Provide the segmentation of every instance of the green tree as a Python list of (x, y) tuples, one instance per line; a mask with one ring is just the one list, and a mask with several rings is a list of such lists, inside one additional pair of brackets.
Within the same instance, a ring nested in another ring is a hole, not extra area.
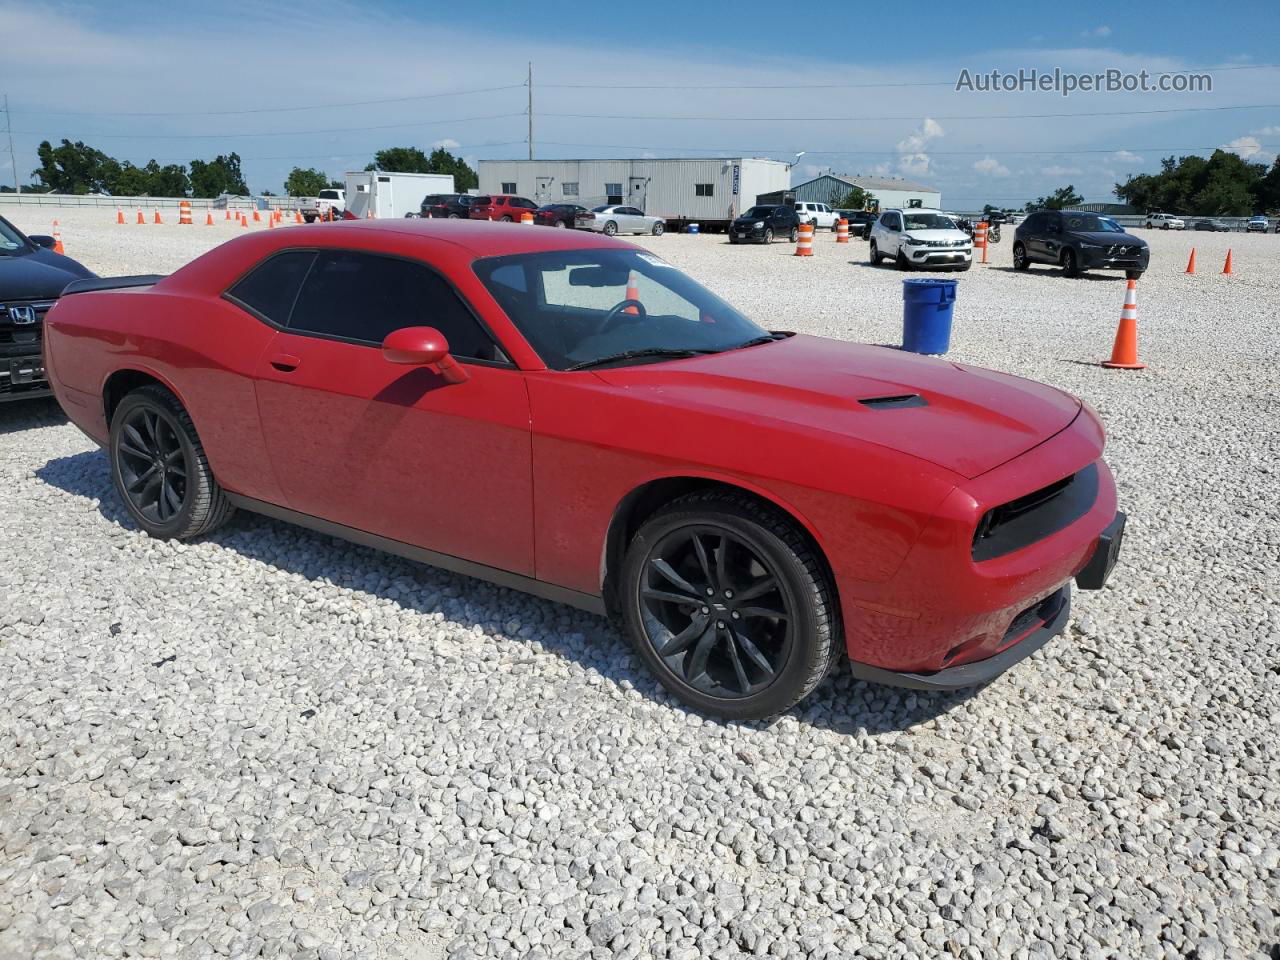
[(224, 194), (240, 196), (248, 195), (250, 191), (244, 180), (241, 168), (241, 159), (237, 153), (233, 152), (225, 156), (219, 155), (212, 161), (191, 160), (190, 169), (190, 181), (193, 196), (199, 198), (214, 198)]
[(147, 193), (152, 196), (175, 197), (183, 197), (188, 195), (190, 188), (190, 181), (187, 174), (187, 169), (184, 165), (170, 164), (162, 166), (154, 158), (142, 168), (147, 176)]
[(460, 157), (454, 155), (442, 148), (434, 149), (428, 159), (429, 169), (425, 172), (452, 175), (454, 179), (454, 187), (457, 192), (465, 192), (478, 186), (478, 174)]
[(1064, 209), (1076, 206), (1083, 203), (1083, 197), (1076, 193), (1072, 184), (1054, 191), (1054, 193), (1026, 204), (1025, 210), (1029, 211), (1037, 209)]
[(1115, 195), (1141, 211), (1189, 212), (1198, 216), (1243, 215), (1267, 209), (1268, 183), (1280, 185), (1280, 173), (1275, 174), (1274, 180), (1264, 164), (1248, 162), (1232, 152), (1217, 150), (1208, 158), (1192, 156), (1162, 158), (1160, 173), (1134, 175), (1114, 188)]
[(314, 197), (330, 183), (329, 178), (322, 172), (316, 169), (295, 167), (291, 171), (284, 184), (287, 195), (295, 197), (310, 196)]
[(873, 197), (861, 188), (856, 186), (843, 193), (833, 189), (830, 204), (833, 208), (841, 209), (860, 210), (866, 210)]
[(141, 196), (149, 193), (150, 181), (146, 172), (130, 163), (125, 162), (115, 176), (108, 184), (108, 192), (115, 196)]
[(1269, 172), (1258, 181), (1254, 188), (1255, 204), (1255, 212), (1266, 213), (1280, 210), (1280, 157), (1277, 157)]
[(366, 171), (417, 173), (431, 173), (428, 157), (417, 147), (393, 147), (377, 151), (373, 162), (364, 167)]
[(54, 148), (48, 140), (42, 141), (37, 148), (37, 157), (41, 165), (31, 173), (50, 191), (69, 194), (85, 194), (104, 191), (108, 180), (119, 171), (119, 163), (104, 153), (79, 141), (73, 143), (64, 138), (58, 147)]

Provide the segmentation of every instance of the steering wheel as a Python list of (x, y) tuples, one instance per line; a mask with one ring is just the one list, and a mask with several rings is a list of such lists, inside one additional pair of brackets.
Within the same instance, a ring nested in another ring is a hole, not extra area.
[[(618, 326), (643, 320), (647, 317), (647, 312), (643, 304), (637, 299), (624, 299), (610, 309), (601, 322), (596, 333), (601, 334), (609, 332)], [(635, 313), (625, 313), (628, 307), (636, 307)]]

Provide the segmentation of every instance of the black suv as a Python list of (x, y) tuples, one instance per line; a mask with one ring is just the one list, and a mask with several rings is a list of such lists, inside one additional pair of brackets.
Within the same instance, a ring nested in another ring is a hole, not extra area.
[(798, 236), (799, 219), (794, 208), (786, 205), (758, 205), (752, 207), (732, 222), (729, 232), (729, 240), (731, 244), (750, 242), (770, 243), (777, 237), (785, 237), (794, 243)]
[(1031, 213), (1016, 229), (1012, 253), (1015, 270), (1027, 270), (1033, 262), (1061, 266), (1066, 276), (1078, 276), (1081, 272), (1093, 268), (1125, 270), (1127, 278), (1136, 279), (1148, 268), (1150, 251), (1145, 241), (1125, 231), (1115, 220), (1090, 212), (1048, 210)]
[(459, 194), (433, 194), (425, 196), (421, 205), (421, 217), (429, 218), (468, 219), (471, 206), (475, 198), (471, 195)]
[(859, 237), (863, 239), (868, 239), (873, 225), (878, 216), (876, 212), (836, 209), (837, 216), (847, 219), (850, 237)]

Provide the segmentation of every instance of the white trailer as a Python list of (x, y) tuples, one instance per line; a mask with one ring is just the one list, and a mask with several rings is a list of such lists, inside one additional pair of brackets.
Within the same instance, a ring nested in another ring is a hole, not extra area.
[(638, 208), (648, 215), (663, 217), (672, 230), (691, 222), (699, 222), (703, 228), (722, 229), (736, 216), (756, 203), (756, 196), (790, 188), (790, 167), (786, 162), (757, 158), (648, 158), (644, 159), (531, 160), (479, 160), (480, 193), (513, 194), (529, 198), (539, 205), (550, 203), (574, 203), (589, 207), (608, 204), (624, 204)]
[(429, 193), (454, 193), (454, 180), (452, 175), (365, 171), (346, 173), (345, 214), (347, 218), (364, 219), (371, 214), (376, 218), (401, 218), (419, 213), (422, 200)]

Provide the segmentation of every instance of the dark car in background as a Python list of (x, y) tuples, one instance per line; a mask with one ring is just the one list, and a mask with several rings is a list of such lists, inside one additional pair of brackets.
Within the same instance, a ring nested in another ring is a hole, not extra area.
[(468, 219), (471, 207), (475, 198), (465, 194), (431, 194), (424, 197), (421, 206), (421, 217), (428, 218)]
[(573, 228), (575, 219), (578, 215), (589, 212), (587, 208), (578, 204), (554, 203), (539, 207), (534, 213), (534, 224), (562, 228)]
[(54, 237), (41, 235), (27, 236), (0, 216), (0, 402), (35, 398), (50, 394), (42, 353), (43, 319), (68, 284), (75, 280), (96, 277), (93, 273), (73, 259), (53, 252)]
[(1216, 218), (1201, 218), (1194, 221), (1192, 228), (1197, 231), (1222, 232), (1230, 232), (1232, 228), (1228, 223)]
[(1030, 214), (1016, 229), (1012, 252), (1014, 270), (1027, 270), (1034, 263), (1060, 266), (1067, 276), (1077, 276), (1088, 269), (1109, 269), (1124, 270), (1128, 278), (1137, 279), (1148, 267), (1150, 252), (1145, 241), (1125, 231), (1116, 221), (1098, 214), (1080, 211), (1041, 210)]
[(838, 210), (836, 212), (838, 216), (847, 220), (850, 235), (865, 239), (869, 238), (871, 229), (878, 215), (876, 212), (861, 210)]
[(782, 237), (794, 242), (797, 238), (800, 221), (794, 206), (780, 205), (757, 205), (750, 208), (732, 222), (729, 232), (729, 242), (733, 244), (750, 242), (771, 243), (775, 238)]

